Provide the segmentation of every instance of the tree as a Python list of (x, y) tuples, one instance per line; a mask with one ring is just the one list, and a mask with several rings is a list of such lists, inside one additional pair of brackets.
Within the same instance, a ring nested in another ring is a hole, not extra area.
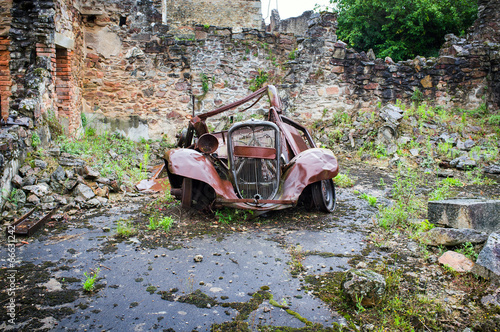
[(437, 56), (446, 34), (464, 35), (467, 28), (471, 26), (477, 17), (477, 0), (334, 0), (329, 0), (338, 13), (338, 27), (337, 34), (340, 40), (346, 42), (358, 51), (368, 51), (371, 47), (379, 58), (389, 56), (396, 61), (412, 59), (418, 55), (425, 56)]

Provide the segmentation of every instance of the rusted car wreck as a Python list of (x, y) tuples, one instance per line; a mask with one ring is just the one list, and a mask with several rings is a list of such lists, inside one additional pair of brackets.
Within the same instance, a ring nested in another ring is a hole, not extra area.
[[(332, 179), (339, 173), (338, 164), (333, 152), (327, 149), (317, 148), (310, 134), (305, 127), (282, 115), (282, 103), (274, 86), (269, 85), (258, 90), (241, 100), (206, 113), (191, 118), (188, 127), (182, 131), (178, 141), (178, 148), (167, 150), (164, 157), (171, 188), (171, 194), (181, 201), (184, 208), (194, 207), (200, 209), (224, 206), (261, 211), (282, 209), (302, 204), (327, 212), (332, 212), (335, 207), (335, 188)], [(254, 99), (258, 98), (248, 109), (255, 105), (267, 92), (270, 102), (270, 106), (266, 121), (252, 119), (247, 121), (235, 123), (229, 130), (210, 133), (206, 124), (206, 119), (244, 104)]]

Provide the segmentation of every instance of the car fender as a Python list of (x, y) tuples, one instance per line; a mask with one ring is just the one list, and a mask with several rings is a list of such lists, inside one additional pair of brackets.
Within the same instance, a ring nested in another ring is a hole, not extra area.
[(218, 196), (230, 199), (236, 199), (237, 197), (230, 181), (221, 179), (213, 165), (208, 158), (201, 153), (191, 149), (178, 148), (180, 149), (172, 149), (167, 151), (164, 156), (167, 163), (168, 170), (171, 174), (196, 180), (206, 183), (212, 187)]
[(302, 152), (290, 161), (282, 178), (282, 194), (281, 199), (297, 200), (304, 188), (313, 183), (319, 181), (333, 178), (338, 174), (339, 170), (337, 159), (331, 150), (320, 148), (312, 148)]

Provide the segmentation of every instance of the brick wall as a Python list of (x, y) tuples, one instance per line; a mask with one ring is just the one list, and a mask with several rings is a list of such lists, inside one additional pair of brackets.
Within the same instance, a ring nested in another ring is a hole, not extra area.
[(11, 92), (10, 90), (11, 86), (11, 80), (9, 64), (10, 58), (10, 53), (8, 49), (10, 44), (10, 40), (6, 37), (0, 36), (0, 102), (1, 116), (5, 121), (9, 114), (9, 103)]
[(70, 118), (73, 110), (71, 107), (72, 91), (72, 85), (73, 83), (71, 69), (71, 57), (72, 51), (62, 48), (56, 48), (56, 85), (55, 89), (56, 93), (56, 103), (58, 112), (57, 113), (59, 117), (63, 117)]

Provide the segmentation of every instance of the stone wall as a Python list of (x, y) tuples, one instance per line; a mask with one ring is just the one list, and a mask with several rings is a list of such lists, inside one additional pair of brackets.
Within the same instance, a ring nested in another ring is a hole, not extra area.
[[(314, 14), (309, 17), (307, 30), (303, 38), (289, 34), (248, 29), (238, 32), (230, 28), (207, 27), (200, 25), (193, 27), (194, 38), (184, 39), (173, 36), (167, 26), (152, 24), (156, 16), (152, 14), (149, 21), (143, 17), (139, 20), (130, 14), (124, 26), (108, 20), (105, 25), (99, 16), (91, 23), (86, 25), (86, 68), (83, 91), (88, 113), (93, 113), (99, 124), (109, 130), (109, 119), (119, 118), (141, 127), (132, 127), (132, 132), (145, 138), (166, 135), (172, 138), (192, 111), (203, 112), (236, 100), (250, 93), (250, 89), (257, 78), (267, 76), (268, 82), (277, 85), (292, 117), (312, 122), (334, 111), (371, 110), (379, 103), (383, 104), (399, 100), (410, 105), (419, 91), (429, 104), (472, 109), (486, 102), (493, 108), (498, 108), (498, 98), (495, 93), (496, 61), (498, 54), (494, 44), (448, 36), (448, 40), (438, 58), (421, 58), (395, 63), (390, 59), (376, 59), (372, 53), (357, 53), (336, 38), (336, 18), (334, 14)], [(203, 85), (209, 88), (203, 92)]]
[(309, 27), (310, 20), (313, 15), (316, 16), (313, 11), (305, 11), (301, 16), (281, 20), (278, 11), (273, 9), (270, 19), (270, 23), (268, 31), (275, 32), (286, 33), (290, 33), (296, 36), (305, 36)]
[(208, 25), (222, 27), (231, 27), (236, 32), (240, 32), (243, 28), (254, 29), (261, 29), (262, 25), (261, 4), (260, 0), (207, 0), (203, 1), (189, 0), (180, 1), (176, 0), (167, 0), (167, 9), (166, 11), (167, 23), (177, 34), (181, 33), (192, 35), (192, 29), (194, 25)]

